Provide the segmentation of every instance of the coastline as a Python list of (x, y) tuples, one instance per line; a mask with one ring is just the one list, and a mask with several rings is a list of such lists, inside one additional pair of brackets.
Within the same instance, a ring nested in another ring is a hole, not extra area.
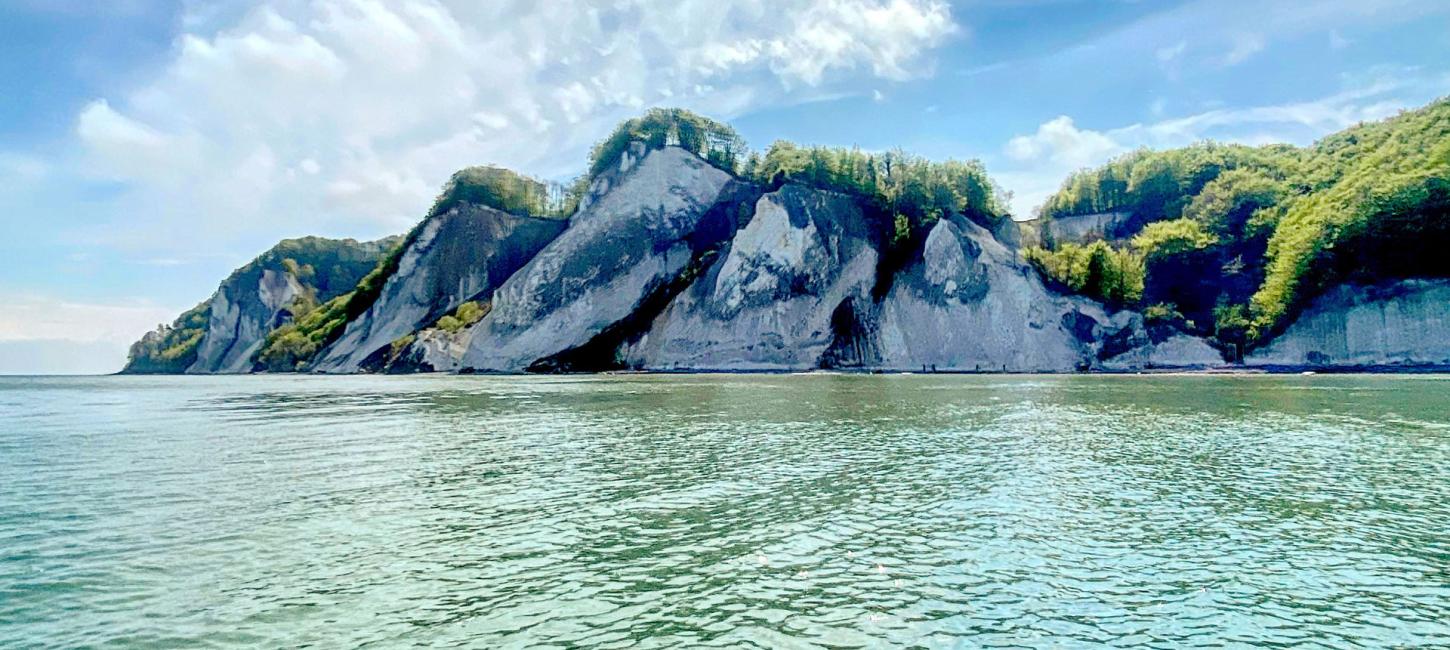
[(5, 375), (13, 377), (52, 377), (69, 376), (82, 377), (127, 376), (157, 377), (170, 376), (212, 377), (235, 376), (311, 376), (324, 377), (385, 376), (403, 377), (412, 376), (487, 376), (510, 377), (541, 376), (609, 376), (734, 375), (818, 376), (823, 375), (889, 375), (906, 376), (929, 375), (1057, 376), (1242, 376), (1387, 375), (1450, 375), (1450, 363), (1412, 366), (1364, 366), (1342, 367), (1300, 366), (1234, 366), (1191, 368), (1148, 368), (1133, 370), (1109, 370), (1099, 369), (1057, 372), (958, 370), (933, 370), (825, 369), (799, 370), (765, 369), (694, 369), (646, 370), (626, 369), (595, 371), (541, 373), (486, 371), (438, 371), (403, 373), (334, 373), (312, 372), (284, 373), (263, 372), (206, 374), (117, 372), (97, 375)]

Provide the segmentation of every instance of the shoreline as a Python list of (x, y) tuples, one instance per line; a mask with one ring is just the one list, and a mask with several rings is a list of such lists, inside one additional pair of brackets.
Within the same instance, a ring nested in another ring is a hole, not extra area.
[(494, 376), (498, 377), (563, 376), (776, 375), (879, 375), (883, 376), (948, 375), (1015, 376), (1262, 376), (1373, 375), (1423, 375), (1450, 374), (1450, 363), (1409, 366), (1363, 366), (1341, 367), (1291, 366), (1231, 366), (1200, 368), (1148, 368), (1132, 370), (1028, 371), (934, 370), (829, 369), (709, 369), (647, 370), (625, 369), (594, 371), (536, 373), (526, 372), (466, 371), (439, 371), (404, 373), (279, 373), (265, 372), (198, 374), (174, 373), (131, 373), (121, 372), (91, 375), (5, 375), (13, 377), (157, 377), (176, 376), (199, 377), (285, 376), (334, 377), (382, 376), (404, 377), (411, 376)]

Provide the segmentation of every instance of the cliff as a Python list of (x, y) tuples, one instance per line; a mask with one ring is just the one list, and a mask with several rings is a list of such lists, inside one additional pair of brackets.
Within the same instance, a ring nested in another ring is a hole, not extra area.
[[(1361, 286), (1346, 260), (1316, 271), (1315, 281), (1339, 280), (1285, 327), (1270, 330), (1243, 306), (1268, 274), (1266, 258), (1281, 188), (1263, 169), (1240, 173), (1233, 165), (1280, 164), (1247, 150), (1212, 148), (1169, 157), (1162, 169), (1201, 180), (1201, 187), (1140, 196), (1121, 168), (1087, 174), (1072, 185), (1098, 181), (1104, 189), (1086, 199), (1058, 198), (1056, 225), (1086, 228), (1046, 238), (1095, 240), (1020, 251), (1022, 236), (979, 164), (776, 144), (764, 157), (745, 160), (729, 128), (681, 111), (655, 111), (624, 124), (594, 150), (588, 175), (567, 188), (487, 166), (456, 173), (428, 216), (398, 244), (289, 240), (233, 274), (211, 299), (136, 343), (127, 372), (556, 372), (624, 369), (678, 371), (854, 369), (872, 371), (1051, 372), (1213, 368), (1226, 365), (1222, 352), (1248, 350), (1247, 366), (1271, 368), (1437, 367), (1450, 364), (1450, 280), (1399, 279)], [(1434, 180), (1410, 183), (1412, 203), (1374, 203), (1394, 227), (1437, 213), (1442, 188)], [(1131, 210), (1067, 214), (1068, 206), (1133, 201)], [(1386, 235), (1372, 227), (1346, 245), (1389, 258), (1364, 242)], [(1189, 216), (1164, 222), (1143, 215), (1171, 208)], [(1147, 164), (1143, 152), (1114, 165)], [(1376, 274), (1404, 272), (1381, 260)], [(1356, 212), (1357, 223), (1379, 223)], [(1420, 228), (1433, 242), (1439, 230)]]
[[(855, 196), (788, 183), (769, 193), (732, 178), (682, 150), (669, 148), (647, 154), (636, 170), (622, 169), (613, 189), (585, 207), (566, 231), (494, 294), (493, 310), (470, 330), (456, 334), (424, 332), (406, 355), (432, 369), (514, 372), (629, 368), (668, 371), (856, 369), (870, 370), (1007, 371), (1055, 372), (1104, 367), (1102, 359), (1113, 355), (1113, 367), (1176, 366), (1174, 359), (1156, 349), (1134, 313), (1111, 314), (1090, 300), (1052, 294), (1010, 248), (984, 227), (960, 215), (939, 220), (902, 269), (888, 264), (889, 219)], [(1185, 366), (1216, 365), (1217, 353), (1197, 339)], [(1139, 347), (1151, 349), (1136, 357), (1124, 354)]]
[(752, 190), (728, 174), (680, 148), (668, 147), (647, 153), (637, 164), (628, 156), (623, 159), (608, 190), (584, 206), (563, 233), (496, 291), (491, 312), (471, 330), (467, 352), (458, 363), (463, 368), (491, 371), (558, 370), (596, 370), (612, 366), (612, 359), (598, 357), (602, 339), (644, 309), (665, 297), (659, 295), (699, 254), (736, 230), (738, 213), (735, 205)]
[(1406, 280), (1373, 286), (1346, 285), (1322, 295), (1279, 336), (1244, 360), (1247, 366), (1272, 367), (1339, 369), (1414, 368), (1450, 368), (1450, 280)]
[(341, 337), (321, 351), (312, 369), (322, 372), (343, 373), (360, 371), (370, 359), (375, 367), (394, 341), (430, 325), (466, 301), (490, 301), (495, 290), (565, 229), (566, 221), (514, 215), (484, 206), (465, 203), (427, 220), (401, 253), (396, 271), (386, 280), (378, 297), (362, 315), (347, 323)]
[(211, 298), (181, 316), (172, 325), (162, 325), (132, 346), (130, 361), (121, 372), (131, 374), (166, 373), (243, 373), (253, 370), (253, 356), (273, 329), (291, 321), (295, 313), (349, 292), (397, 240), (392, 238), (371, 242), (307, 237), (285, 240), (241, 268), (223, 281)]

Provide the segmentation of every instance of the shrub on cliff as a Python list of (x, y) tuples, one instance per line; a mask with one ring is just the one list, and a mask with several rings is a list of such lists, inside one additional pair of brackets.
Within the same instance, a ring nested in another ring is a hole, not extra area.
[(594, 146), (589, 157), (588, 178), (594, 178), (616, 164), (631, 142), (642, 142), (650, 149), (658, 149), (671, 145), (679, 146), (709, 161), (716, 166), (733, 173), (738, 172), (741, 160), (746, 151), (745, 143), (732, 127), (683, 109), (675, 108), (651, 108), (642, 116), (624, 121), (608, 136)]
[(196, 359), (197, 349), (204, 337), (210, 317), (210, 301), (206, 301), (181, 314), (173, 323), (158, 325), (157, 329), (148, 333), (130, 347), (127, 364), (122, 372), (140, 374), (162, 373), (167, 374), (184, 372)]
[(1143, 291), (1143, 262), (1141, 256), (1130, 250), (1118, 250), (1101, 241), (1096, 241), (1084, 245), (1068, 243), (1051, 250), (1039, 247), (1024, 249), (1024, 255), (1050, 282), (1067, 291), (1086, 295), (1115, 306), (1133, 305), (1141, 299)]
[(1450, 242), (1450, 99), (1376, 123), (1363, 124), (1325, 138), (1306, 149), (1281, 144), (1256, 148), (1206, 143), (1169, 151), (1136, 151), (1096, 169), (1072, 175), (1040, 211), (1044, 218), (1109, 211), (1129, 211), (1143, 230), (1130, 246), (1145, 255), (1145, 301), (1171, 303), (1197, 324), (1200, 333), (1214, 334), (1227, 343), (1237, 338), (1252, 344), (1276, 333), (1302, 306), (1329, 286), (1346, 281), (1371, 283), (1393, 278), (1450, 276), (1450, 259), (1443, 254)]
[(344, 294), (304, 313), (296, 315), (292, 321), (282, 325), (268, 334), (263, 345), (253, 358), (259, 369), (276, 372), (290, 372), (306, 370), (316, 353), (341, 334), (347, 321), (346, 308), (354, 294)]
[(473, 204), (485, 206), (516, 215), (549, 218), (566, 218), (573, 212), (579, 201), (579, 192), (575, 188), (522, 175), (507, 169), (491, 166), (478, 166), (463, 169), (453, 174), (428, 213), (429, 217), (442, 214), (460, 205)]

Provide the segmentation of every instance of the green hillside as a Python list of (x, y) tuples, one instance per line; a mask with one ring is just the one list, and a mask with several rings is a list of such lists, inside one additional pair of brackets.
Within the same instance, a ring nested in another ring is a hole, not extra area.
[[(295, 303), (292, 310), (297, 317), (315, 310), (318, 305), (350, 292), (377, 263), (378, 259), (396, 238), (361, 243), (350, 239), (338, 240), (314, 237), (284, 240), (249, 263), (233, 272), (218, 288), (236, 302), (246, 291), (255, 293), (264, 270), (291, 274), (306, 291)], [(210, 299), (187, 311), (170, 324), (161, 326), (132, 345), (128, 362), (122, 373), (177, 373), (185, 371), (196, 359), (197, 350), (205, 335), (212, 307)]]
[(1208, 143), (1167, 151), (1136, 150), (1097, 169), (1075, 173), (1042, 207), (1043, 220), (1103, 212), (1127, 212), (1137, 233), (1129, 242), (1047, 243), (1026, 253), (1045, 275), (1064, 287), (1114, 303), (1145, 308), (1150, 316), (1177, 321), (1188, 330), (1217, 337), (1223, 344), (1252, 344), (1279, 331), (1307, 302), (1330, 286), (1345, 282), (1373, 283), (1393, 278), (1450, 276), (1450, 260), (1440, 253), (1450, 244), (1450, 100), (1443, 100), (1381, 122), (1358, 125), (1304, 148), (1281, 145), (1254, 147)]

